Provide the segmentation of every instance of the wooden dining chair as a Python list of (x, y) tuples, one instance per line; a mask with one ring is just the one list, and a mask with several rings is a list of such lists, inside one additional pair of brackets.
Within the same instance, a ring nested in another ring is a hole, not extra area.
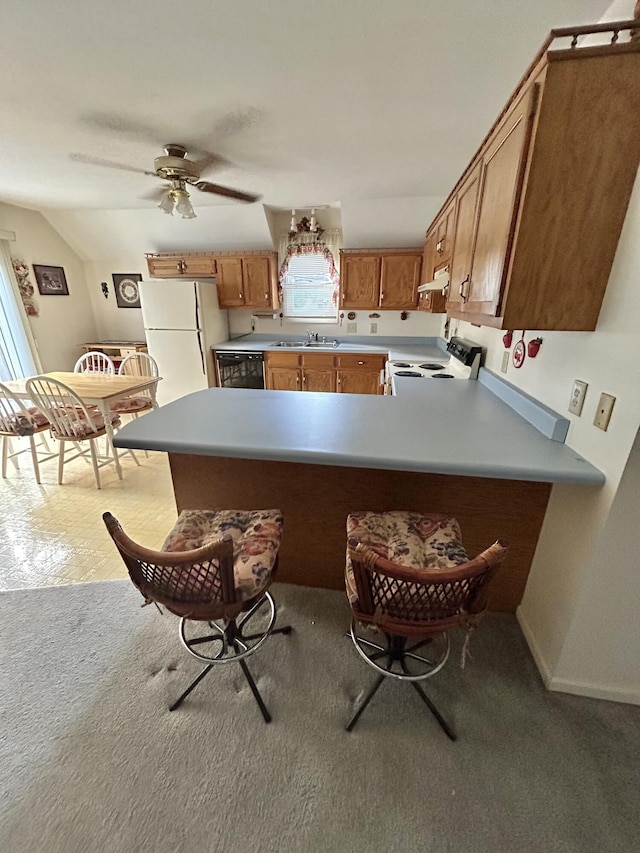
[[(44, 434), (49, 428), (50, 424), (45, 414), (36, 407), (26, 407), (22, 401), (8, 388), (0, 382), (0, 436), (2, 440), (2, 477), (6, 479), (8, 462), (10, 458), (17, 469), (19, 454), (30, 451), (36, 482), (41, 484), (39, 463), (56, 457), (57, 453), (51, 453)], [(30, 447), (18, 450), (12, 450), (11, 439), (28, 438)], [(35, 435), (39, 436), (43, 454), (39, 456), (38, 449), (35, 440)]]
[(114, 374), (115, 370), (114, 363), (106, 354), (99, 351), (91, 351), (86, 353), (78, 359), (74, 366), (74, 373), (99, 373)]
[[(154, 358), (146, 353), (136, 352), (125, 357), (118, 368), (118, 375), (136, 376), (143, 378), (159, 378), (158, 366)], [(140, 412), (149, 410), (158, 406), (155, 397), (156, 383), (153, 387), (131, 396), (118, 401), (113, 405), (112, 409), (120, 414), (130, 414), (137, 417)]]
[[(49, 421), (52, 435), (60, 444), (58, 467), (58, 485), (63, 483), (64, 463), (90, 454), (97, 489), (101, 488), (99, 469), (116, 461), (116, 451), (108, 437), (102, 413), (85, 405), (80, 397), (68, 385), (43, 374), (27, 380), (26, 389), (29, 396), (45, 414)], [(97, 449), (97, 439), (107, 437), (105, 452), (101, 455)], [(117, 413), (109, 412), (111, 427), (117, 427), (121, 424)], [(72, 444), (76, 450), (76, 455), (66, 458), (66, 444)], [(119, 479), (123, 475), (118, 471)], [(86, 442), (88, 447), (81, 447)], [(138, 460), (131, 454), (138, 465)]]

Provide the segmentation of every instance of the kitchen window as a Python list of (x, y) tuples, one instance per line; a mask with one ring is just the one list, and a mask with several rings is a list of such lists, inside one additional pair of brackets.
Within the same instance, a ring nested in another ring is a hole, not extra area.
[(335, 270), (330, 252), (324, 251), (308, 251), (290, 256), (285, 272), (281, 277), (282, 308), (284, 316), (290, 319), (330, 319), (335, 322), (337, 315), (337, 287)]

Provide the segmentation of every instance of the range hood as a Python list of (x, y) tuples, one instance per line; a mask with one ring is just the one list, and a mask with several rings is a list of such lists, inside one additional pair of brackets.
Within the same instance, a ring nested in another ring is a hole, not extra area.
[(434, 291), (442, 291), (449, 283), (449, 267), (446, 266), (435, 272), (433, 280), (421, 285), (417, 288), (418, 293)]

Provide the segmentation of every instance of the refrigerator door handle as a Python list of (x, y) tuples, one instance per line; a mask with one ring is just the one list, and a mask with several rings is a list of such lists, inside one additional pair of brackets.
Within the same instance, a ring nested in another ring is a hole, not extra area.
[(195, 311), (195, 328), (200, 330), (199, 311), (199, 303), (197, 285), (194, 281), (194, 289)]
[(202, 336), (200, 331), (198, 329), (197, 334), (198, 345), (200, 354), (203, 375), (206, 375), (205, 362), (203, 349), (202, 344)]

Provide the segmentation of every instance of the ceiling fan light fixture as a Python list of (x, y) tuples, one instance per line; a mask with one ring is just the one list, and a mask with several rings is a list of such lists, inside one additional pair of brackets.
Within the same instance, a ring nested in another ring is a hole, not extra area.
[(197, 218), (191, 203), (189, 193), (185, 190), (175, 190), (173, 194), (174, 194), (176, 201), (176, 211), (181, 215), (183, 219), (190, 219)]
[(170, 191), (163, 196), (161, 200), (158, 204), (158, 208), (162, 210), (165, 214), (172, 215), (174, 206), (174, 200), (172, 195)]

